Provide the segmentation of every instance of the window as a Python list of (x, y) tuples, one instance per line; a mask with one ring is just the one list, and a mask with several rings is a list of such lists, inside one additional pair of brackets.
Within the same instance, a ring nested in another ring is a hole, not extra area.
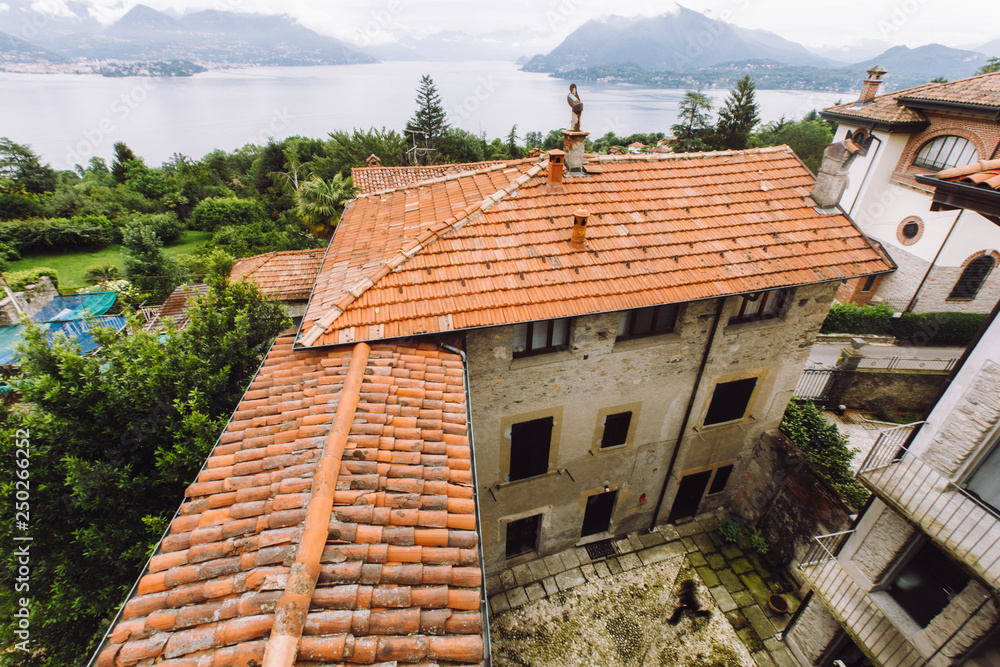
[(970, 580), (969, 576), (929, 541), (916, 554), (902, 569), (886, 591), (921, 627), (927, 627), (933, 618), (939, 614), (949, 604), (951, 597), (964, 590)]
[(605, 416), (603, 435), (600, 445), (602, 449), (626, 444), (630, 424), (632, 416), (632, 412), (623, 412)]
[(920, 227), (918, 223), (914, 221), (911, 221), (904, 224), (902, 231), (902, 235), (909, 240), (916, 238), (920, 231)]
[(722, 466), (717, 469), (708, 491), (708, 495), (720, 493), (724, 490), (727, 484), (733, 470), (733, 465), (728, 465)]
[(540, 532), (542, 514), (538, 514), (508, 523), (506, 531), (506, 557), (510, 558), (529, 553), (537, 552)]
[(716, 385), (704, 422), (705, 426), (743, 418), (753, 391), (757, 382), (757, 378), (749, 378), (741, 380), (720, 383)]
[(784, 305), (791, 299), (792, 290), (783, 289), (760, 292), (744, 296), (737, 315), (730, 319), (730, 324), (751, 321), (776, 318), (781, 316)]
[(914, 160), (914, 165), (921, 166), (929, 169), (938, 170), (967, 165), (978, 160), (978, 153), (976, 149), (967, 139), (952, 135), (946, 135), (934, 139), (922, 147)]
[(918, 242), (922, 236), (924, 229), (924, 223), (921, 218), (914, 216), (910, 216), (901, 221), (897, 227), (896, 232), (896, 236), (901, 245), (905, 246), (909, 246)]
[(993, 256), (985, 255), (972, 260), (966, 267), (948, 297), (950, 299), (973, 299), (976, 295), (996, 264)]
[(874, 285), (878, 275), (869, 275), (866, 279), (862, 287), (861, 292), (870, 292)]
[(995, 510), (1000, 511), (1000, 437), (998, 437), (992, 446), (990, 454), (978, 467), (967, 483), (966, 488), (980, 500)]
[(514, 337), (513, 356), (516, 358), (568, 349), (569, 325), (569, 318), (541, 321), (514, 325)]
[(553, 416), (512, 424), (510, 439), (511, 444), (509, 481), (515, 481), (545, 474), (548, 470), (550, 444), (554, 421)]
[(649, 307), (628, 311), (621, 314), (617, 335), (617, 339), (628, 339), (673, 332), (675, 327), (678, 309), (677, 304), (670, 304), (661, 306)]

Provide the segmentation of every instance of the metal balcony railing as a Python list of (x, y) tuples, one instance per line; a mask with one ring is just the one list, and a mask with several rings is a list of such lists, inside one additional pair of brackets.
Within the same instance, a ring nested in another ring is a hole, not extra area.
[(1000, 589), (1000, 514), (958, 486), (935, 468), (902, 447), (913, 424), (884, 431), (859, 469), (858, 477), (879, 496), (918, 525), (927, 536), (972, 568), (993, 589)]
[(842, 567), (835, 556), (854, 531), (848, 531), (829, 535), (817, 536), (807, 555), (798, 567), (812, 586), (815, 595), (821, 598), (831, 613), (841, 624), (854, 641), (875, 664), (890, 667), (918, 667), (927, 663), (924, 657), (901, 630), (894, 625), (866, 591), (859, 586)]

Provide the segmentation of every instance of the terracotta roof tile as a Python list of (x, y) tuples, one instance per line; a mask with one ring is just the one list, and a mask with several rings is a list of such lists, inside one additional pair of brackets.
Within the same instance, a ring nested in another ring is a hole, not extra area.
[(321, 266), (326, 248), (268, 253), (241, 259), (235, 262), (230, 276), (230, 280), (237, 281), (245, 278), (254, 281), (267, 296), (282, 301), (308, 300), (317, 274)]
[[(101, 651), (98, 665), (121, 666), (163, 664), (260, 664), (268, 645), (282, 640), (281, 609), (297, 596), (292, 583), (307, 546), (308, 517), (323, 503), (316, 489), (328, 483), (336, 487), (322, 523), (315, 565), (318, 576), (313, 594), (306, 597), (297, 664), (326, 662), (423, 664), (441, 660), (460, 665), (478, 665), (483, 659), (482, 585), (471, 480), (450, 481), (450, 470), (467, 471), (471, 455), (464, 427), (447, 446), (438, 427), (445, 416), (464, 426), (465, 413), (463, 378), (446, 373), (461, 366), (461, 357), (429, 346), (380, 345), (371, 350), (355, 375), (359, 385), (351, 390), (349, 366), (361, 353), (348, 346), (293, 352), (291, 336), (277, 340), (195, 483), (190, 486), (183, 505)], [(327, 483), (322, 475), (338, 420), (346, 420), (344, 448)], [(415, 377), (449, 378), (456, 400), (446, 403), (419, 398), (419, 390), (443, 384)], [(338, 406), (348, 404), (353, 391), (358, 405), (349, 417), (338, 416)]]
[(945, 83), (929, 83), (911, 88), (877, 96), (868, 105), (856, 101), (831, 107), (824, 110), (824, 114), (854, 117), (861, 119), (892, 124), (901, 123), (925, 123), (928, 119), (916, 108), (909, 108), (907, 101), (917, 107), (928, 102), (948, 103), (981, 107), (985, 109), (1000, 109), (1000, 73), (990, 73)]
[[(397, 337), (641, 307), (841, 279), (885, 271), (890, 268), (845, 215), (818, 213), (809, 195), (814, 179), (786, 146), (736, 153), (604, 157), (599, 160), (600, 173), (568, 178), (556, 189), (546, 184), (547, 162), (524, 161), (509, 169), (494, 169), (396, 191), (358, 197), (346, 210), (320, 272), (310, 306), (303, 320), (299, 344), (310, 346)], [(575, 250), (569, 243), (573, 212), (583, 206), (590, 212), (586, 250)], [(400, 386), (394, 395), (433, 401), (447, 399), (425, 384), (414, 391)], [(417, 242), (431, 228), (442, 230), (436, 240)]]
[(360, 167), (352, 168), (352, 177), (354, 185), (364, 194), (403, 187), (425, 181), (445, 178), (468, 172), (494, 167), (502, 167), (507, 165), (508, 161), (487, 161), (484, 162), (402, 167)]
[(191, 285), (181, 285), (175, 288), (163, 303), (156, 315), (143, 326), (143, 330), (151, 332), (160, 332), (164, 330), (168, 321), (172, 321), (178, 329), (184, 329), (189, 319), (185, 313), (188, 307), (188, 303), (191, 299), (208, 293), (210, 286), (203, 284), (193, 284)]
[(938, 179), (944, 181), (963, 183), (1000, 192), (1000, 160), (984, 160), (972, 164), (939, 171), (934, 176)]

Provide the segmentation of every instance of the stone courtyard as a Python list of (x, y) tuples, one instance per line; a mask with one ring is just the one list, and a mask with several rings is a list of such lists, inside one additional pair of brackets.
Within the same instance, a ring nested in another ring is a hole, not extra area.
[[(497, 666), (599, 665), (618, 666), (719, 665), (793, 667), (797, 665), (779, 637), (799, 603), (793, 583), (771, 571), (743, 536), (735, 543), (727, 543), (716, 530), (716, 515), (705, 515), (680, 526), (662, 526), (649, 533), (635, 533), (614, 542), (616, 555), (592, 561), (585, 548), (576, 548), (513, 567), (487, 578), (492, 656)], [(680, 582), (690, 578), (696, 582), (699, 602), (713, 614), (705, 620), (685, 611), (676, 627), (666, 622), (677, 604)], [(771, 592), (783, 595), (791, 609), (787, 615), (772, 611), (766, 601)]]

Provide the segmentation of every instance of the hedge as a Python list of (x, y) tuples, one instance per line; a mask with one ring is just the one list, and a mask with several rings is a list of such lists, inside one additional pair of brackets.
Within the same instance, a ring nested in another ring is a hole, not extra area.
[(71, 218), (36, 218), (20, 220), (13, 220), (0, 223), (0, 243), (6, 243), (21, 252), (59, 248), (69, 249), (83, 247), (102, 248), (112, 243), (114, 236), (111, 222), (103, 216), (90, 215)]
[(204, 200), (197, 205), (192, 213), (190, 220), (190, 228), (207, 231), (214, 231), (224, 226), (241, 226), (256, 223), (261, 223), (268, 219), (262, 203), (254, 200), (231, 198), (212, 198)]
[(140, 224), (151, 227), (154, 233), (164, 244), (177, 240), (184, 230), (184, 226), (173, 211), (160, 214), (137, 214), (119, 217), (117, 222), (123, 229), (129, 225)]
[(904, 313), (894, 319), (892, 308), (884, 303), (865, 306), (834, 303), (822, 327), (821, 333), (892, 335), (905, 344), (920, 345), (963, 346), (970, 342), (988, 318), (988, 314), (947, 312), (915, 313)]

